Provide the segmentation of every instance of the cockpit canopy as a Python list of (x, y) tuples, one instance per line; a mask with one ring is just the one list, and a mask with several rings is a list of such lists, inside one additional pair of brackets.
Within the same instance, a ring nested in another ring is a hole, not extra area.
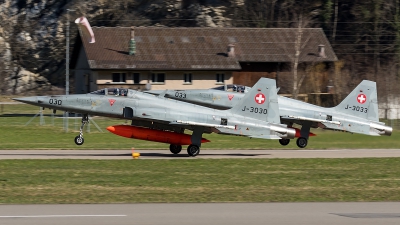
[(105, 95), (122, 96), (127, 96), (128, 94), (128, 89), (120, 88), (105, 88), (100, 90), (99, 90), (89, 93), (92, 94), (101, 95)]
[(220, 87), (211, 88), (211, 89), (224, 91), (231, 92), (247, 93), (251, 88), (246, 86), (241, 85), (229, 84), (230, 85), (218, 86)]

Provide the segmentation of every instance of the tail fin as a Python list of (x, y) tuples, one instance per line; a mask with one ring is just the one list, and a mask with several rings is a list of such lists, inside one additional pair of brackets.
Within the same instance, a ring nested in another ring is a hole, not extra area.
[(272, 79), (265, 78), (261, 78), (245, 95), (234, 107), (229, 110), (236, 115), (240, 115), (269, 122), (274, 123), (280, 124), (280, 119), (276, 86), (276, 81)]
[(359, 117), (373, 121), (379, 121), (378, 107), (377, 92), (376, 83), (372, 81), (367, 80), (363, 80), (339, 105), (334, 108), (336, 111)]

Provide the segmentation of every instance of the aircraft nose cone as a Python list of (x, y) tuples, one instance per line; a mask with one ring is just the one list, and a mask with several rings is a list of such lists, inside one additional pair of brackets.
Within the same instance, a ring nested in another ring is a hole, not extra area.
[(116, 130), (114, 126), (108, 126), (107, 129), (109, 132), (114, 133), (115, 133), (115, 129)]
[(22, 98), (13, 98), (13, 100), (29, 104), (34, 103), (39, 103), (37, 97), (24, 97)]

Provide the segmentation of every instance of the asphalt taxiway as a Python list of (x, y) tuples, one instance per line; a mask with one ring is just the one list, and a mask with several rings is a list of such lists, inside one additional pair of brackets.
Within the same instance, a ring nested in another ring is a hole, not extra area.
[(168, 225), (194, 225), (201, 224), (238, 225), (249, 224), (254, 225), (279, 224), (336, 225), (340, 224), (353, 225), (394, 225), (400, 224), (400, 203), (396, 202), (382, 203), (384, 202), (370, 203), (361, 203), (232, 203), (189, 203), (177, 204), (171, 203), (149, 204), (103, 204), (51, 205), (0, 205), (0, 225), (44, 225), (49, 224), (68, 225), (72, 224), (77, 225), (95, 224), (99, 225), (112, 224), (116, 225), (127, 224), (145, 225), (149, 224)]
[[(359, 158), (382, 157), (400, 157), (400, 149), (338, 149), (334, 150), (202, 150), (198, 156), (194, 157), (189, 157), (184, 149), (180, 154), (174, 155), (168, 150), (135, 150), (135, 152), (140, 153), (140, 159), (178, 159), (213, 158)], [(132, 159), (132, 151), (129, 149), (125, 150), (0, 150), (0, 160), (3, 159)]]

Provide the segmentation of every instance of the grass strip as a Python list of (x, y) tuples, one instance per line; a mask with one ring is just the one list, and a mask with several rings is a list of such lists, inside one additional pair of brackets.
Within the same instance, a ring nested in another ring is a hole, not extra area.
[[(133, 147), (137, 149), (170, 149), (168, 144), (159, 143), (126, 138), (114, 135), (106, 130), (107, 126), (126, 123), (128, 121), (97, 117), (93, 119), (104, 132), (99, 132), (93, 124), (90, 125), (90, 133), (86, 127), (84, 133), (85, 143), (78, 147), (74, 142), (74, 138), (78, 135), (78, 131), (80, 126), (80, 118), (69, 120), (69, 131), (66, 133), (63, 129), (63, 118), (57, 118), (45, 117), (45, 125), (39, 126), (39, 118), (35, 118), (29, 125), (25, 124), (33, 117), (0, 117), (0, 130), (2, 130), (0, 137), (0, 150), (11, 149), (129, 149)], [(310, 137), (309, 143), (306, 149), (355, 149), (359, 148), (376, 149), (386, 148), (388, 149), (399, 148), (400, 144), (400, 131), (394, 131), (392, 136), (370, 136), (358, 134), (313, 129), (312, 132), (316, 133), (317, 137)], [(212, 142), (203, 144), (201, 149), (298, 149), (294, 139), (288, 146), (281, 146), (277, 140), (269, 140), (226, 135), (210, 134), (204, 134), (203, 136)]]
[(0, 160), (0, 203), (4, 204), (45, 203), (133, 203), (156, 202), (313, 202), (336, 201), (400, 201), (400, 158), (364, 158), (362, 159), (206, 159), (162, 160)]

